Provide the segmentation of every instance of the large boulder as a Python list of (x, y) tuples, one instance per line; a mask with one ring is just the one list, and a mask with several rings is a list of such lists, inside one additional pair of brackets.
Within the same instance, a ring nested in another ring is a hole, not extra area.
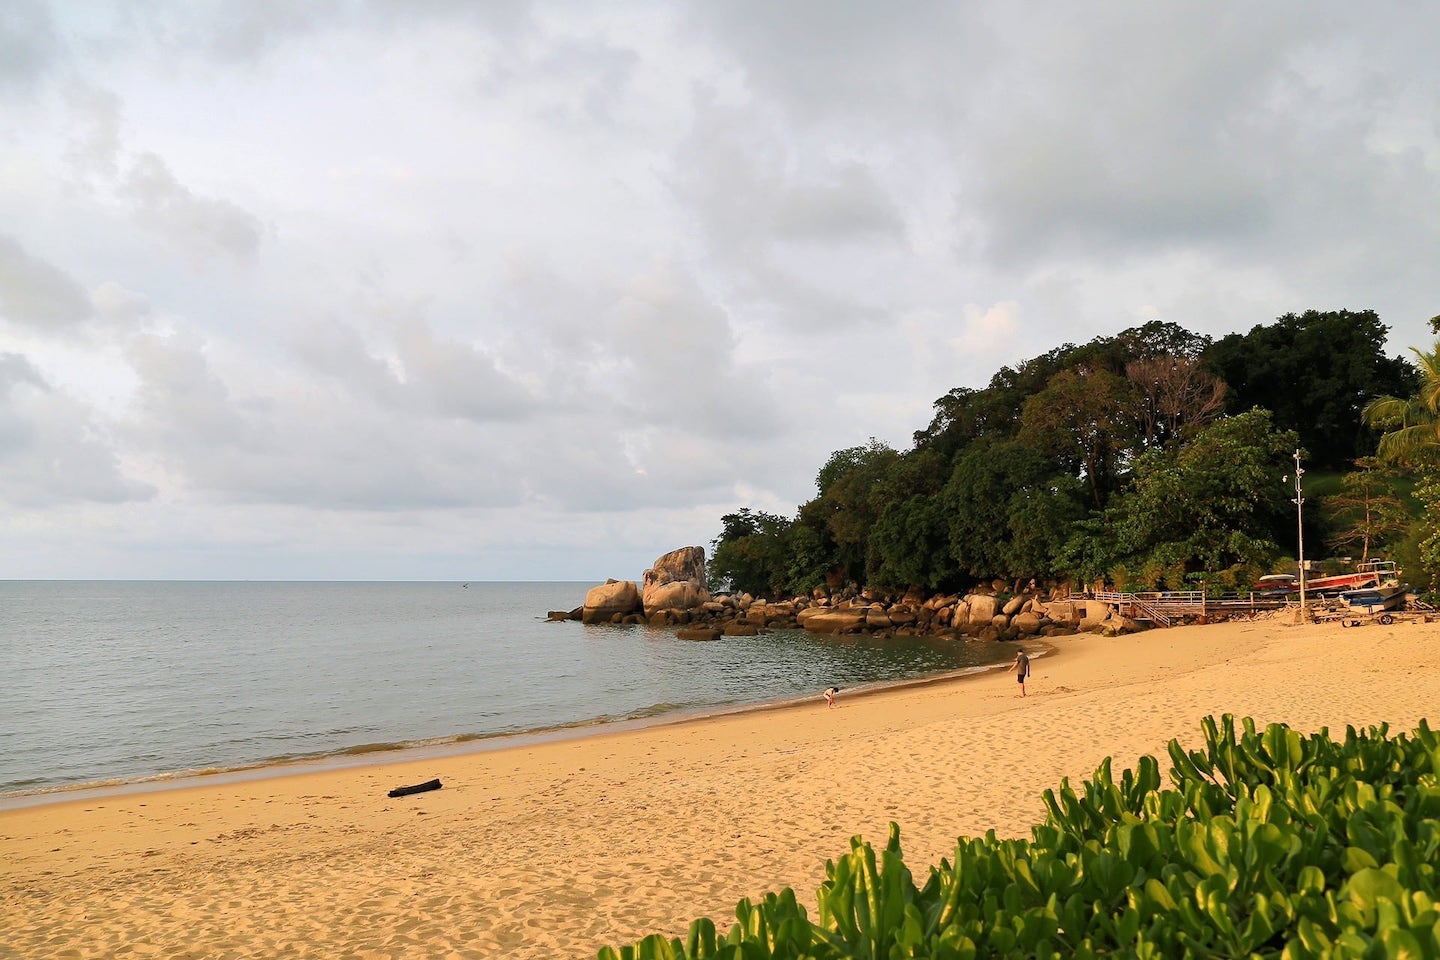
[(1073, 625), (1078, 623), (1083, 619), (1085, 611), (1085, 603), (1066, 599), (1050, 601), (1035, 611), (1045, 615), (1054, 621)]
[(587, 624), (610, 622), (618, 615), (622, 617), (640, 610), (640, 594), (635, 582), (610, 579), (605, 583), (592, 588), (587, 592), (582, 612), (582, 621)]
[(1079, 623), (1079, 630), (1086, 632), (1095, 632), (1112, 617), (1112, 610), (1109, 606), (1096, 603), (1084, 604), (1085, 614)]
[(968, 623), (973, 624), (989, 624), (999, 611), (998, 599), (994, 595), (978, 594), (965, 597), (968, 607)]
[(857, 632), (865, 627), (869, 608), (865, 606), (851, 606), (847, 607), (813, 607), (800, 612), (797, 617), (802, 628), (810, 632), (836, 634)]
[(1040, 615), (1032, 611), (1027, 611), (1016, 614), (1010, 623), (1018, 632), (1024, 635), (1034, 635), (1039, 633), (1044, 621)]
[(642, 604), (646, 612), (651, 615), (664, 611), (688, 611), (702, 608), (709, 599), (709, 592), (692, 581), (675, 581), (667, 583), (653, 585), (645, 589), (642, 599)]
[(642, 575), (641, 602), (646, 612), (652, 614), (662, 610), (686, 610), (697, 609), (711, 599), (706, 585), (704, 548), (697, 546), (689, 546), (674, 550), (660, 557)]
[(907, 605), (896, 605), (888, 610), (888, 615), (892, 623), (896, 626), (906, 626), (912, 624), (916, 621), (917, 617), (912, 608)]

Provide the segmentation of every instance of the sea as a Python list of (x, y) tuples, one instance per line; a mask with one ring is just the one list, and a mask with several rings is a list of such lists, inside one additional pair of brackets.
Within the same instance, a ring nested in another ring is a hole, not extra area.
[(576, 735), (610, 724), (642, 723), (820, 697), (828, 685), (851, 690), (982, 669), (1007, 657), (1002, 648), (935, 638), (828, 637), (787, 630), (701, 642), (678, 639), (673, 629), (547, 620), (548, 611), (578, 608), (591, 584), (564, 582), (300, 582), (0, 581), (0, 805), (80, 789), (161, 781), (256, 768), (453, 745), (479, 749), (545, 736)]

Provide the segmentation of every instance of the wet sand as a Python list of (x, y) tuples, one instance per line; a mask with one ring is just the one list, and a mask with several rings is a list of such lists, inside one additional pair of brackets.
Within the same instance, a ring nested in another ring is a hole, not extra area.
[[(479, 752), (399, 758), (379, 754), (367, 765), (138, 791), (0, 810), (0, 958), (241, 957), (389, 958), (593, 957), (601, 945), (630, 942), (652, 931), (679, 935), (693, 918), (707, 914), (726, 928), (736, 900), (791, 885), (809, 908), (826, 859), (845, 852), (852, 834), (883, 844), (890, 820), (900, 823), (907, 861), (920, 877), (965, 834), (1023, 835), (1044, 815), (1040, 792), (1066, 776), (1079, 781), (1110, 755), (1121, 769), (1175, 737), (1198, 744), (1200, 718), (1227, 712), (1311, 730), (1388, 722), (1398, 731), (1412, 728), (1440, 698), (1440, 623), (1290, 625), (1259, 621), (1161, 630), (1118, 638), (1086, 636), (1054, 640), (1054, 653), (1037, 659), (1023, 700), (1012, 674), (998, 673), (854, 696), (843, 690), (833, 710), (817, 695), (810, 703)], [(391, 800), (388, 790), (438, 777), (443, 789)]]

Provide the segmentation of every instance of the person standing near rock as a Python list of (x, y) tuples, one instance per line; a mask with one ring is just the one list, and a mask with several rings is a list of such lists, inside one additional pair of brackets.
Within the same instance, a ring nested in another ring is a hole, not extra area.
[(1016, 673), (1022, 697), (1027, 696), (1025, 682), (1030, 673), (1030, 657), (1021, 649), (1017, 653), (1015, 661), (1007, 671)]

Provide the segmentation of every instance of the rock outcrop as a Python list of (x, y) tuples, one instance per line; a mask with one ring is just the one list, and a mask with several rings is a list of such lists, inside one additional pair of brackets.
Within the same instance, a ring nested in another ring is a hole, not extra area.
[(660, 557), (642, 574), (641, 604), (648, 618), (664, 611), (691, 611), (697, 609), (711, 599), (706, 585), (705, 550), (698, 546), (689, 546), (674, 550)]
[(638, 612), (640, 608), (640, 594), (635, 582), (610, 579), (605, 583), (592, 588), (587, 592), (582, 610), (582, 622), (589, 624), (621, 621), (625, 616)]
[(551, 611), (549, 619), (579, 619), (587, 623), (647, 624), (652, 627), (683, 629), (685, 638), (707, 640), (727, 636), (748, 636), (767, 630), (801, 629), (824, 634), (868, 634), (874, 636), (941, 636), (988, 641), (1057, 636), (1083, 631), (1126, 633), (1146, 628), (1141, 624), (1118, 615), (1106, 604), (1071, 595), (1068, 588), (1030, 584), (1011, 594), (1001, 582), (980, 585), (968, 594), (926, 594), (916, 588), (896, 593), (854, 586), (819, 586), (807, 594), (771, 599), (754, 597), (745, 593), (711, 595), (705, 585), (705, 553), (701, 547), (687, 547), (665, 554), (643, 575), (641, 587), (630, 581), (611, 580), (588, 591), (583, 607), (569, 612)]
[(1000, 609), (996, 597), (992, 594), (967, 595), (966, 599), (968, 606), (968, 622), (973, 625), (982, 625), (991, 623)]
[(834, 607), (811, 607), (799, 612), (797, 619), (798, 625), (811, 632), (831, 634), (839, 634), (859, 632), (867, 623), (868, 606)]

